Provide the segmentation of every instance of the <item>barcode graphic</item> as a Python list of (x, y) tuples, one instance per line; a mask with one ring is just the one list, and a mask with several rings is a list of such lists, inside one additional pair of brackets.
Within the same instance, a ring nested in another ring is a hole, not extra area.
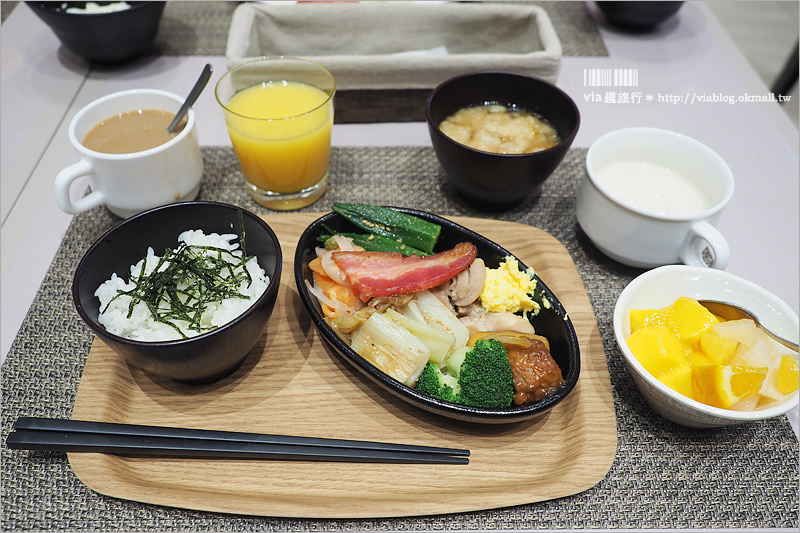
[(584, 69), (584, 86), (592, 86), (596, 87), (607, 86), (624, 86), (631, 87), (638, 86), (638, 69), (633, 68), (627, 69), (614, 69), (608, 68), (606, 69)]

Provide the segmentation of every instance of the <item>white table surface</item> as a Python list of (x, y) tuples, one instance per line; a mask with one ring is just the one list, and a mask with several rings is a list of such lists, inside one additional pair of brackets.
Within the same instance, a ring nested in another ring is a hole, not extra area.
[[(587, 147), (604, 132), (628, 126), (649, 126), (671, 129), (696, 138), (718, 152), (730, 165), (736, 180), (736, 193), (717, 226), (730, 242), (732, 256), (727, 271), (750, 280), (782, 298), (797, 314), (800, 295), (800, 241), (798, 132), (776, 103), (756, 102), (715, 103), (691, 101), (693, 96), (718, 94), (737, 99), (746, 95), (766, 96), (770, 93), (704, 4), (688, 2), (677, 15), (650, 34), (629, 35), (600, 24), (600, 31), (610, 57), (563, 57), (558, 85), (575, 99), (583, 120), (574, 147)], [(230, 145), (229, 139), (212, 88), (226, 68), (223, 56), (159, 57), (138, 61), (123, 69), (91, 69), (87, 63), (61, 48), (57, 38), (22, 2), (2, 26), (0, 37), (0, 149), (0, 213), (2, 220), (0, 239), (1, 309), (0, 358), (4, 359), (72, 218), (58, 209), (51, 184), (60, 169), (79, 160), (67, 141), (66, 129), (75, 112), (95, 98), (119, 90), (148, 86), (186, 95), (206, 62), (215, 67), (211, 82), (194, 107), (198, 117), (198, 134), (202, 145)], [(337, 146), (431, 145), (425, 123), (335, 124), (332, 143)], [(637, 68), (639, 87), (587, 87), (584, 83), (585, 68)], [(607, 102), (606, 92), (641, 92), (641, 103)], [(689, 102), (674, 104), (663, 101), (665, 96), (689, 97)], [(798, 428), (796, 409), (789, 417), (797, 434)], [(592, 101), (596, 92), (602, 101)]]

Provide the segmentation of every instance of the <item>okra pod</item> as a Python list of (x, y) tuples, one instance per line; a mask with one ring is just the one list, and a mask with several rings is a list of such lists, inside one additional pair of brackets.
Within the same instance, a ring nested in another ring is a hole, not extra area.
[[(352, 239), (353, 243), (369, 251), (384, 251), (399, 252), (405, 255), (415, 255), (428, 256), (429, 254), (423, 251), (380, 235), (371, 234), (339, 233), (334, 233), (322, 235), (317, 239), (328, 247), (328, 243), (331, 239), (333, 235), (340, 235)], [(335, 242), (330, 246), (335, 248)]]
[(333, 203), (333, 210), (358, 227), (370, 233), (388, 238), (397, 242), (423, 251), (431, 254), (441, 231), (440, 226), (417, 217), (400, 212), (390, 208), (363, 204), (355, 204)]

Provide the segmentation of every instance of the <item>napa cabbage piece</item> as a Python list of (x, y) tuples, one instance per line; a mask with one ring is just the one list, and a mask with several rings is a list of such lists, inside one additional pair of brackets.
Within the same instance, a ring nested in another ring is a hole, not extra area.
[(373, 313), (361, 326), (351, 342), (351, 346), (354, 351), (391, 377), (411, 387), (415, 385), (420, 374), (431, 357), (431, 349), (407, 329), (398, 324), (388, 317), (380, 313)]

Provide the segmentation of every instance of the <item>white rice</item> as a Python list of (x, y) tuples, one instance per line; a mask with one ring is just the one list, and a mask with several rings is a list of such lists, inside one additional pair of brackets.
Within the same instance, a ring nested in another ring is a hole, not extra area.
[[(129, 291), (135, 288), (135, 284), (124, 280), (115, 273), (96, 290), (95, 295), (100, 301), (100, 313), (98, 320), (110, 333), (126, 338), (141, 341), (160, 341), (181, 339), (180, 334), (171, 326), (155, 319), (145, 303), (137, 302), (130, 317), (128, 315), (131, 297), (127, 295), (118, 295), (120, 291)], [(249, 286), (246, 280), (239, 286), (239, 293), (250, 298), (230, 298), (215, 302), (211, 302), (206, 305), (200, 323), (205, 331), (199, 331), (188, 327), (190, 323), (180, 320), (172, 321), (188, 338), (206, 332), (208, 328), (221, 326), (235, 319), (252, 306), (265, 291), (269, 283), (269, 278), (259, 265), (255, 257), (251, 257), (244, 265), (253, 281)], [(242, 255), (236, 235), (232, 234), (219, 235), (214, 233), (205, 236), (202, 230), (189, 230), (179, 234), (178, 241), (191, 245), (206, 245), (228, 250), (239, 259)], [(146, 260), (147, 268), (145, 274), (152, 272), (161, 257), (155, 255), (152, 248), (148, 248)], [(130, 272), (132, 278), (139, 276), (146, 259), (143, 259), (131, 267)], [(158, 306), (168, 308), (169, 304), (164, 300)], [(233, 271), (241, 271), (242, 267), (238, 265)], [(235, 265), (233, 258), (227, 261)]]
[(85, 7), (84, 8), (74, 7), (69, 7), (64, 10), (68, 13), (87, 14), (95, 14), (110, 13), (129, 9), (131, 6), (126, 2), (123, 1), (119, 2), (114, 2), (105, 5), (101, 5), (95, 2), (86, 2)]

